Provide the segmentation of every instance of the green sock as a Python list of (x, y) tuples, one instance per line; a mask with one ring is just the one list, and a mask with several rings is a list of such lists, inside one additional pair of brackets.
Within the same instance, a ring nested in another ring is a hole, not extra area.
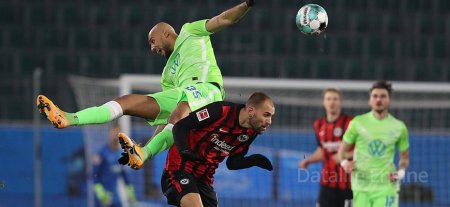
[(142, 149), (144, 156), (144, 160), (145, 160), (149, 159), (167, 149), (172, 146), (174, 142), (173, 137), (172, 131), (167, 129), (164, 129), (154, 137), (150, 142), (145, 145)]
[(76, 122), (77, 125), (98, 124), (106, 123), (110, 121), (111, 115), (110, 109), (107, 106), (103, 105), (102, 106), (94, 107), (87, 108), (78, 112), (75, 113), (75, 118), (79, 119), (77, 124)]
[(79, 121), (78, 122), (78, 118), (76, 114), (77, 113), (72, 113), (64, 112), (65, 117), (66, 117), (69, 122), (70, 125), (78, 125)]

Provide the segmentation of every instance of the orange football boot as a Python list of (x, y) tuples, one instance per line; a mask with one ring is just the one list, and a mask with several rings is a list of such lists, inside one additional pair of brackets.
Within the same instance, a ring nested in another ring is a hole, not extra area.
[(143, 157), (144, 159), (141, 147), (125, 134), (121, 132), (121, 133), (118, 134), (119, 144), (120, 142), (121, 148), (125, 151), (123, 152), (127, 152), (129, 157), (129, 161), (128, 165), (133, 169), (137, 170), (141, 168), (144, 162)]
[(56, 128), (60, 129), (68, 127), (70, 124), (66, 117), (65, 118), (65, 113), (61, 110), (49, 99), (43, 95), (39, 95), (36, 101), (37, 107), (41, 114), (49, 120), (54, 126)]

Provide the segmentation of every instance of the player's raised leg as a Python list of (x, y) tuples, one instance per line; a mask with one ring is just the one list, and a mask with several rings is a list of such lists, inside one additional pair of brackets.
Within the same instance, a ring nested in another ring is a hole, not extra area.
[(174, 111), (169, 118), (168, 123), (161, 132), (157, 134), (144, 146), (142, 150), (145, 156), (145, 159), (149, 159), (154, 156), (171, 147), (174, 142), (173, 138), (172, 129), (175, 123), (176, 123), (183, 118), (189, 115), (191, 111), (189, 104), (185, 101), (179, 103)]
[(123, 133), (119, 133), (118, 138), (122, 148), (127, 154), (128, 158), (128, 163), (120, 163), (123, 164), (127, 164), (133, 169), (137, 169), (141, 168), (145, 160), (149, 159), (155, 155), (165, 150), (172, 146), (174, 142), (172, 132), (173, 123), (175, 123), (188, 115), (191, 111), (188, 102), (184, 101), (178, 104), (177, 107), (171, 115), (169, 119), (169, 124), (164, 126), (160, 125), (155, 132), (152, 139), (143, 147), (138, 144), (130, 137)]
[(49, 99), (43, 95), (39, 95), (36, 101), (37, 107), (41, 114), (47, 118), (55, 127), (61, 129), (70, 126), (100, 124), (109, 122), (124, 115), (129, 115), (152, 120), (156, 118), (160, 112), (160, 107), (153, 97), (145, 95), (132, 94), (123, 96), (99, 106), (90, 107), (74, 113), (69, 113), (60, 109)]

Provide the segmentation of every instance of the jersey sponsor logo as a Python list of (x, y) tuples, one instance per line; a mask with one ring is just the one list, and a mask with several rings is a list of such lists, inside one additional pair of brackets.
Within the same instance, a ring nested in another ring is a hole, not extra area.
[(228, 133), (228, 131), (221, 128), (219, 128), (219, 131), (223, 133)]
[(175, 74), (180, 64), (180, 54), (178, 53), (173, 61), (172, 66), (170, 66), (170, 72), (171, 74)]
[(337, 141), (333, 142), (324, 142), (322, 143), (322, 147), (326, 149), (327, 151), (332, 152), (337, 152), (339, 148), (341, 141)]
[(338, 137), (342, 136), (343, 132), (343, 129), (338, 127), (339, 128), (335, 128), (333, 131), (333, 135), (337, 137)]
[(375, 140), (374, 140), (369, 143), (368, 152), (371, 156), (375, 157), (379, 157), (383, 156), (386, 150), (386, 146), (381, 140), (377, 139)]
[(202, 121), (209, 118), (210, 117), (209, 114), (208, 110), (206, 108), (200, 111), (196, 112), (197, 117), (199, 121)]
[(249, 138), (247, 135), (243, 134), (244, 135), (239, 135), (237, 139), (239, 142), (244, 142), (248, 140)]
[(213, 134), (211, 137), (210, 141), (216, 145), (214, 148), (217, 150), (221, 151), (225, 153), (229, 153), (235, 146), (232, 146), (228, 144), (224, 141), (223, 140), (219, 140), (219, 135), (217, 134)]
[(185, 178), (180, 180), (180, 184), (187, 185), (185, 184), (189, 184), (189, 179)]

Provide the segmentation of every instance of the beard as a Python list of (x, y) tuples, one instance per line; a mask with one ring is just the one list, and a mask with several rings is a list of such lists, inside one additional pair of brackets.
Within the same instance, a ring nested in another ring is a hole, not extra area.
[(173, 50), (169, 50), (171, 49), (165, 47), (164, 49), (165, 53), (165, 58), (168, 60), (173, 52)]
[(386, 108), (382, 107), (384, 108), (377, 108), (374, 110), (375, 112), (380, 114), (386, 111)]
[(264, 132), (261, 129), (261, 125), (259, 125), (257, 121), (254, 117), (255, 116), (249, 116), (249, 125), (252, 126), (250, 127), (254, 129), (257, 134), (261, 134)]

